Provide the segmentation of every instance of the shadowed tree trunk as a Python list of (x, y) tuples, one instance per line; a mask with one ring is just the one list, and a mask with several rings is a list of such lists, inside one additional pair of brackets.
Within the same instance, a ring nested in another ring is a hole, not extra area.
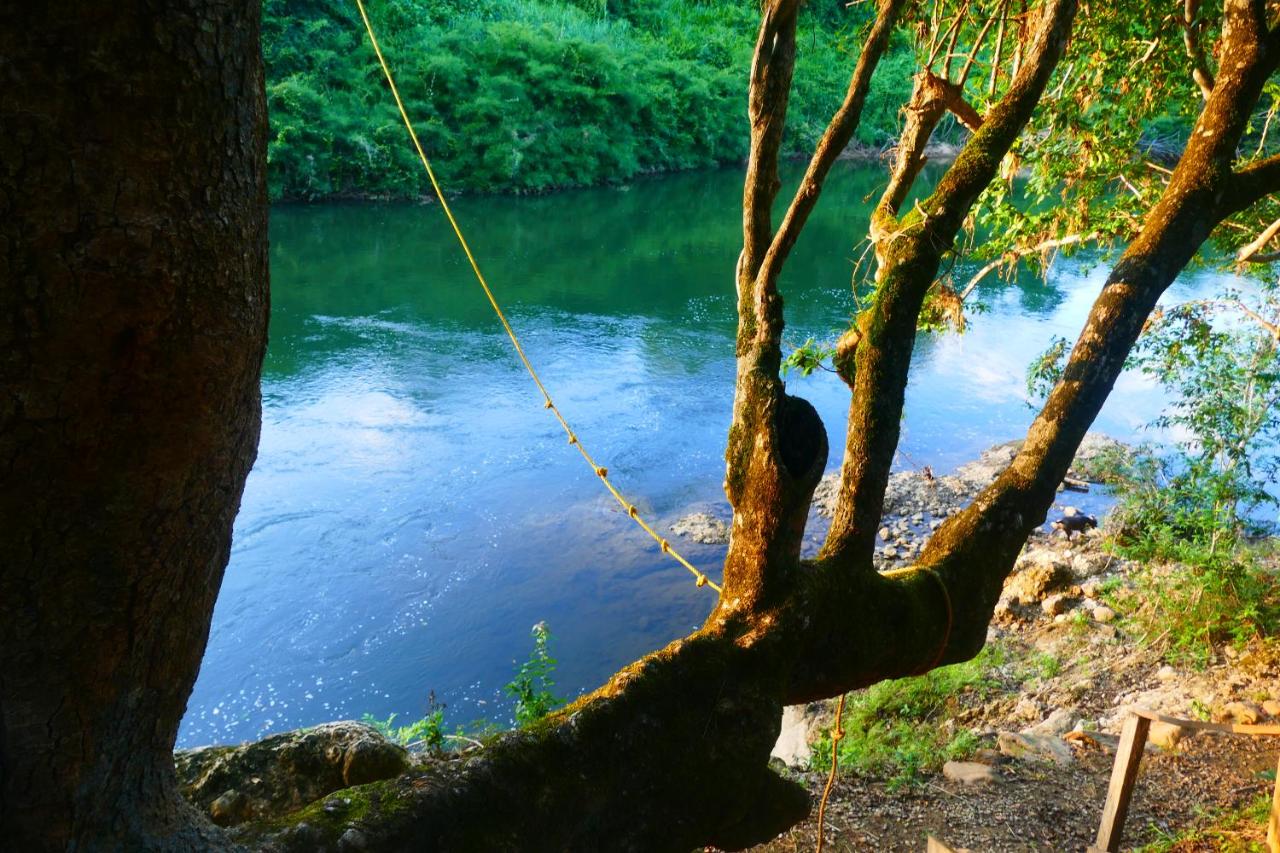
[(260, 422), (259, 378), (268, 311), (263, 83), (258, 38), (259, 4), (248, 0), (82, 3), (8, 3), (0, 17), (0, 562), (0, 844), (14, 851), (205, 849), (225, 841), (176, 794), (172, 755), (178, 726), (199, 667), (245, 478), (255, 454)]

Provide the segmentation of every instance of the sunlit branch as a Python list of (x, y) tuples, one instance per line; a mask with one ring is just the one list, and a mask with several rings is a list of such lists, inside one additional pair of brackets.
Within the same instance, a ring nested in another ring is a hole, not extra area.
[(1280, 258), (1280, 253), (1272, 253), (1262, 254), (1262, 250), (1280, 233), (1280, 219), (1278, 219), (1261, 232), (1257, 238), (1239, 250), (1236, 259), (1238, 263), (1269, 263)]
[(1025, 257), (1033, 255), (1042, 255), (1062, 248), (1096, 240), (1100, 236), (1096, 231), (1086, 235), (1075, 234), (1062, 238), (1045, 240), (1031, 247), (1018, 247), (1013, 249), (984, 266), (973, 276), (959, 295), (960, 302), (964, 302), (976, 288), (978, 284), (994, 271), (1004, 266), (1012, 266)]
[(1200, 0), (1185, 0), (1183, 15), (1179, 22), (1182, 28), (1186, 54), (1193, 64), (1192, 77), (1206, 101), (1211, 94), (1214, 86), (1214, 77), (1208, 66), (1207, 58), (1199, 39), (1200, 25), (1196, 21), (1201, 3)]
[(817, 202), (829, 170), (851, 140), (859, 122), (875, 70), (888, 47), (890, 36), (906, 0), (881, 0), (872, 30), (863, 46), (859, 59), (851, 78), (844, 102), (833, 116), (817, 145), (806, 172), (772, 241), (756, 277), (777, 278), (800, 232)]

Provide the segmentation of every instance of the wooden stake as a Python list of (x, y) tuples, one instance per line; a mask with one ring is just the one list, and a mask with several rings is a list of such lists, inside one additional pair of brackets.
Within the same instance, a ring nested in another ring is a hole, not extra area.
[(1095, 843), (1091, 850), (1112, 853), (1118, 851), (1124, 824), (1147, 738), (1151, 720), (1144, 716), (1130, 715), (1124, 724), (1109, 785), (1107, 798)]
[(1269, 853), (1280, 853), (1280, 763), (1278, 763), (1277, 770), (1276, 783), (1273, 792), (1273, 799), (1268, 823), (1267, 846)]

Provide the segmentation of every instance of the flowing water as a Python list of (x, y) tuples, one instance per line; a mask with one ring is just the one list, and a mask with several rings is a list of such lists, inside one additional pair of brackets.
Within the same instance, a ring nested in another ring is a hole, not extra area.
[[(369, 713), (416, 720), (434, 694), (451, 725), (483, 718), (509, 724), (512, 709), (501, 689), (531, 650), (530, 627), (544, 619), (553, 631), (559, 692), (567, 696), (594, 687), (614, 669), (699, 625), (714, 601), (622, 514), (545, 411), (434, 205), (327, 205), (273, 210), (271, 342), (263, 373), (263, 428), (258, 460), (248, 482), (204, 663), (182, 726), (179, 746), (244, 741), (276, 731)], [(722, 452), (731, 409), (735, 315), (732, 274), (740, 243), (741, 174), (725, 171), (663, 177), (624, 188), (576, 191), (546, 197), (461, 199), (456, 212), (530, 356), (577, 433), (647, 518), (665, 528), (691, 508), (724, 509)], [(1028, 275), (1012, 285), (991, 279), (975, 294), (985, 307), (963, 336), (921, 334), (916, 345), (899, 463), (947, 471), (993, 444), (1021, 436), (1033, 415), (1025, 400), (1024, 369), (1055, 334), (1074, 339), (1107, 270), (1062, 259), (1043, 283)], [(880, 168), (840, 164), (781, 281), (791, 344), (832, 337), (853, 313), (849, 277)], [(1159, 409), (1160, 394), (1138, 377), (1125, 376), (1094, 428), (1130, 439)], [(819, 408), (834, 447), (828, 468), (838, 467), (848, 393), (832, 374), (819, 372), (788, 385)], [(716, 578), (724, 548), (679, 541), (685, 555)], [(1175, 286), (1172, 298), (1185, 298), (1212, 285), (1207, 273)]]

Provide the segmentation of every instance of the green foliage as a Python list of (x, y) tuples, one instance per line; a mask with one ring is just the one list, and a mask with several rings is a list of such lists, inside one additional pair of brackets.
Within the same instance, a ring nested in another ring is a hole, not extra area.
[(830, 359), (835, 353), (835, 346), (815, 343), (814, 338), (809, 338), (799, 347), (793, 350), (782, 362), (782, 372), (785, 377), (793, 368), (798, 371), (802, 376), (807, 377), (818, 369), (832, 370), (823, 363)]
[(366, 713), (361, 720), (376, 729), (391, 741), (407, 748), (421, 746), (430, 751), (437, 752), (443, 750), (445, 739), (443, 724), (444, 707), (435, 707), (423, 718), (404, 726), (395, 726), (396, 714), (392, 713), (384, 721)]
[(520, 666), (514, 679), (505, 686), (505, 691), (516, 700), (515, 717), (517, 725), (526, 726), (539, 720), (567, 700), (554, 695), (554, 682), (552, 678), (557, 661), (549, 654), (550, 632), (544, 621), (534, 625), (531, 632), (534, 640), (534, 647), (528, 659)]
[[(1230, 555), (1253, 534), (1266, 531), (1256, 511), (1277, 502), (1268, 489), (1275, 485), (1280, 464), (1280, 356), (1268, 316), (1280, 318), (1280, 305), (1274, 293), (1263, 291), (1251, 308), (1238, 298), (1184, 304), (1154, 317), (1131, 362), (1167, 388), (1173, 403), (1154, 423), (1178, 436), (1170, 453), (1158, 454), (1149, 447), (1105, 455), (1089, 474), (1110, 483), (1119, 500), (1110, 522), (1118, 543), (1127, 555), (1140, 560), (1173, 560), (1201, 564), (1224, 552)], [(1219, 316), (1225, 311), (1243, 306), (1244, 316)]]
[[(922, 774), (937, 771), (944, 762), (968, 757), (978, 746), (977, 736), (969, 730), (948, 731), (941, 723), (957, 711), (962, 694), (977, 694), (980, 698), (996, 692), (1000, 684), (993, 671), (1005, 662), (1004, 651), (989, 645), (974, 660), (936, 669), (920, 676), (882, 682), (847, 696), (844, 723), (845, 734), (838, 746), (841, 771), (887, 774), (893, 787), (917, 782)], [(829, 733), (814, 745), (812, 764), (816, 771), (830, 768), (831, 743)]]
[(1026, 375), (1026, 388), (1029, 400), (1028, 405), (1035, 401), (1047, 398), (1053, 387), (1060, 380), (1066, 360), (1070, 353), (1071, 345), (1067, 339), (1059, 336), (1053, 336), (1048, 347), (1028, 367)]
[(1054, 655), (1046, 652), (1038, 654), (1032, 659), (1032, 664), (1037, 675), (1043, 680), (1051, 679), (1057, 676), (1062, 670), (1062, 663), (1060, 659)]
[[(759, 11), (753, 3), (731, 0), (520, 0), (511, 3), (410, 0), (375, 0), (369, 10), (419, 135), (444, 184), (451, 190), (533, 192), (562, 187), (625, 182), (640, 174), (740, 162), (746, 155), (745, 83)], [(275, 199), (315, 199), (338, 196), (418, 197), (431, 192), (352, 5), (344, 0), (265, 0), (263, 38), (271, 129), (268, 152), (270, 188)], [(788, 152), (808, 151), (840, 102), (860, 43), (855, 35), (870, 13), (830, 4), (803, 26), (786, 145)], [(866, 118), (881, 125), (860, 138), (880, 142), (892, 133), (910, 74), (881, 73)], [(906, 53), (892, 61), (910, 64)]]
[(1107, 598), (1142, 632), (1144, 640), (1160, 648), (1168, 659), (1199, 666), (1208, 664), (1216, 646), (1228, 642), (1239, 649), (1254, 640), (1272, 637), (1280, 626), (1280, 581), (1273, 566), (1256, 553), (1212, 554), (1203, 546), (1188, 545), (1171, 538), (1164, 541), (1165, 555), (1178, 557), (1181, 562), (1144, 569), (1135, 576), (1133, 589), (1113, 591)]
[(1223, 299), (1184, 304), (1154, 317), (1141, 340), (1134, 360), (1141, 370), (1159, 381), (1175, 397), (1172, 406), (1155, 424), (1188, 436), (1177, 443), (1181, 454), (1168, 478), (1169, 491), (1182, 498), (1169, 522), (1193, 542), (1208, 542), (1211, 552), (1224, 540), (1230, 544), (1241, 536), (1254, 509), (1277, 502), (1268, 492), (1280, 469), (1280, 357), (1274, 325), (1264, 318), (1280, 319), (1280, 299), (1266, 291), (1257, 298), (1256, 310), (1245, 305), (1238, 294), (1227, 293)]
[(1154, 841), (1136, 849), (1136, 853), (1174, 853), (1178, 851), (1207, 849), (1242, 853), (1265, 850), (1264, 838), (1271, 807), (1271, 794), (1263, 793), (1238, 808), (1223, 810), (1214, 809), (1201, 813), (1192, 828), (1173, 831), (1156, 824), (1149, 825), (1155, 836)]

